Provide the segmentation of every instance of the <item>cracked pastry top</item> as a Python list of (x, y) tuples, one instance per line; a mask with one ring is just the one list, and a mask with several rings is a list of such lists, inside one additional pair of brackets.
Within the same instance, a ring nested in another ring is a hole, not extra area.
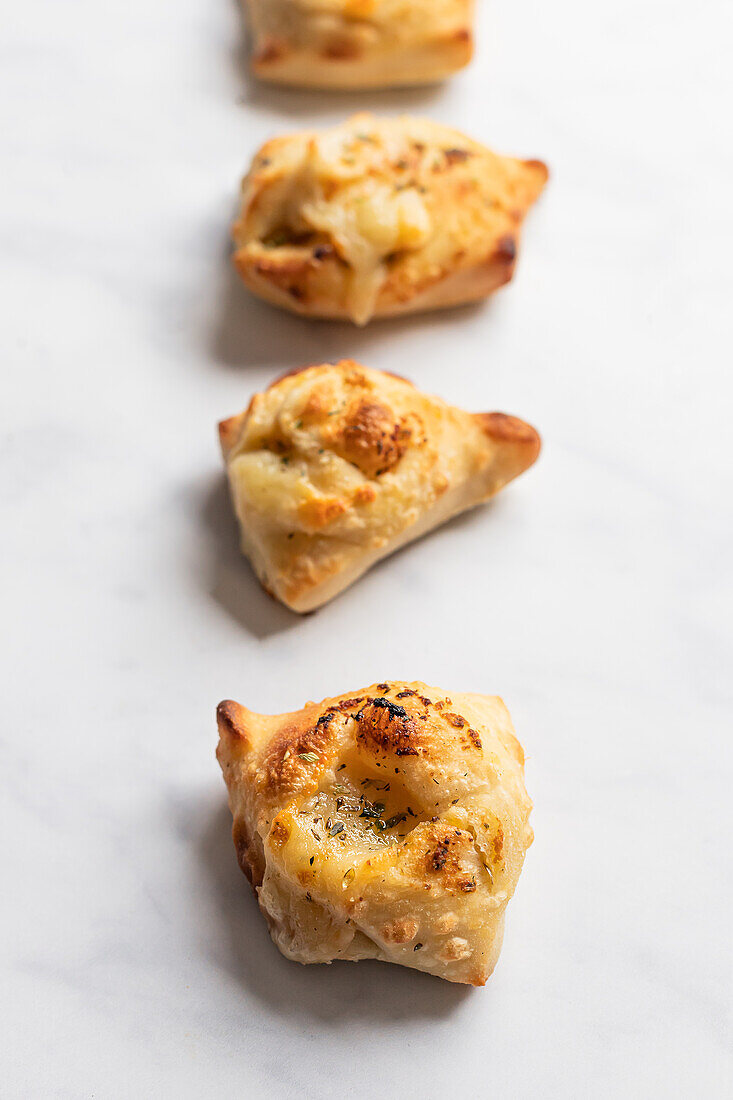
[(292, 713), (270, 716), (255, 714), (232, 700), (218, 705), (219, 739), (217, 754), (228, 789), (237, 857), (254, 889), (276, 945), (286, 957), (304, 963), (373, 958), (415, 968), (455, 982), (483, 986), (500, 953), (506, 905), (514, 892), (532, 836), (529, 820), (531, 806), (523, 780), (524, 757), (506, 708), (499, 697), (451, 693), (419, 683), (388, 682), (312, 704)]
[(363, 113), (332, 129), (272, 139), (261, 148), (243, 182), (240, 214), (233, 228), (233, 263), (249, 289), (272, 304), (312, 317), (350, 319), (360, 325), (376, 317), (455, 305), (483, 298), (512, 279), (522, 219), (547, 182), (547, 169), (541, 162), (501, 156), (453, 129), (418, 118), (378, 119)]
[(339, 593), (380, 559), (462, 511), (490, 497), (534, 462), (541, 448), (538, 433), (522, 420), (499, 412), (472, 414), (425, 394), (403, 379), (346, 360), (291, 372), (254, 397), (246, 411), (220, 423), (219, 432), (233, 503), (240, 525), (242, 546), (265, 590), (299, 613), (312, 610)]
[(473, 52), (474, 0), (288, 0), (245, 0), (253, 36), (252, 69), (259, 78), (290, 85), (349, 89), (417, 84), (441, 80), (468, 64)]

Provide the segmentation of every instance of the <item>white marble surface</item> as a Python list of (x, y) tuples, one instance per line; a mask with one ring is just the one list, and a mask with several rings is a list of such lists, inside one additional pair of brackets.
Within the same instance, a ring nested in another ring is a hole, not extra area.
[[(730, 681), (725, 645), (731, 619), (730, 556), (730, 275), (729, 4), (722, 0), (691, 3), (495, 0), (482, 6), (477, 63), (442, 89), (346, 97), (279, 92), (247, 83), (239, 14), (230, 0), (128, 0), (124, 3), (38, 0), (7, 10), (1, 34), (3, 366), (3, 716), (2, 1095), (14, 1098), (275, 1097), (719, 1098), (732, 1086), (725, 1046), (729, 1004)], [(490, 985), (474, 992), (377, 963), (301, 969), (277, 956), (235, 861), (214, 749), (214, 704), (228, 695), (269, 711), (387, 677), (421, 678), (448, 688), (502, 693), (527, 749), (536, 838), (509, 913), (504, 953)], [(359, 106), (430, 113), (510, 152), (547, 158), (553, 182), (528, 224), (518, 278), (488, 306), (367, 328), (307, 324), (251, 301), (227, 271), (227, 233), (240, 172), (261, 139), (296, 126), (334, 120)], [(284, 367), (345, 354), (412, 376), (419, 385), (473, 409), (506, 409), (537, 423), (546, 441), (541, 463), (496, 502), (395, 557), (318, 615), (299, 620), (264, 597), (239, 556), (222, 486), (214, 426)]]

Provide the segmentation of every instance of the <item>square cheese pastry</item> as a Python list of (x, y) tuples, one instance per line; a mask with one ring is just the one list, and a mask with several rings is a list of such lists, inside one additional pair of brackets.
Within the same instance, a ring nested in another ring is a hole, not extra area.
[(228, 789), (235, 846), (240, 865), (252, 884), (276, 945), (286, 957), (302, 963), (374, 958), (422, 970), (454, 982), (483, 985), (495, 966), (501, 947), (506, 906), (515, 889), (532, 835), (529, 820), (531, 805), (523, 782), (523, 753), (502, 700), (491, 696), (451, 693), (419, 683), (387, 682), (305, 706), (301, 711), (273, 716), (257, 715), (231, 700), (218, 705), (219, 760)]
[(275, 305), (310, 317), (348, 319), (360, 324), (379, 317), (450, 306), (482, 299), (510, 280), (515, 268), (521, 223), (546, 183), (548, 169), (539, 161), (500, 156), (457, 131), (426, 120), (408, 117), (381, 119), (363, 113), (325, 132), (310, 131), (272, 140), (261, 148), (242, 184), (241, 209), (233, 230), (233, 265), (251, 291)]
[(473, 54), (474, 0), (245, 0), (253, 38), (252, 69), (260, 79), (305, 87), (354, 89), (412, 85), (441, 80), (468, 64)]
[(347, 361), (304, 368), (285, 376), (254, 397), (246, 411), (219, 424), (219, 432), (234, 507), (240, 524), (242, 548), (266, 590), (296, 612), (309, 612), (331, 599), (382, 558), (460, 512), (490, 498), (536, 460), (541, 444), (536, 430), (519, 419), (498, 412), (472, 414), (421, 392), (406, 380)]

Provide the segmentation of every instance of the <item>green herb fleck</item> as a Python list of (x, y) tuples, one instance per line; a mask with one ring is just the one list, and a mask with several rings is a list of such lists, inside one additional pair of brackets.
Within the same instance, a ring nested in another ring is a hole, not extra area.
[(320, 758), (318, 754), (314, 752), (310, 751), (309, 752), (301, 753), (299, 754), (299, 758), (309, 763), (314, 763), (319, 762)]
[(380, 818), (385, 808), (384, 803), (380, 802), (370, 803), (364, 802), (359, 816), (371, 819), (376, 819)]

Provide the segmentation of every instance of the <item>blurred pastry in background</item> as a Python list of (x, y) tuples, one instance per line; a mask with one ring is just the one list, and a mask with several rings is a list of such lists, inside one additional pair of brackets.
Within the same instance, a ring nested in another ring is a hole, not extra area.
[(473, 54), (474, 0), (245, 0), (253, 39), (252, 70), (259, 78), (283, 84), (320, 88), (359, 89), (421, 84), (442, 80), (468, 64)]

